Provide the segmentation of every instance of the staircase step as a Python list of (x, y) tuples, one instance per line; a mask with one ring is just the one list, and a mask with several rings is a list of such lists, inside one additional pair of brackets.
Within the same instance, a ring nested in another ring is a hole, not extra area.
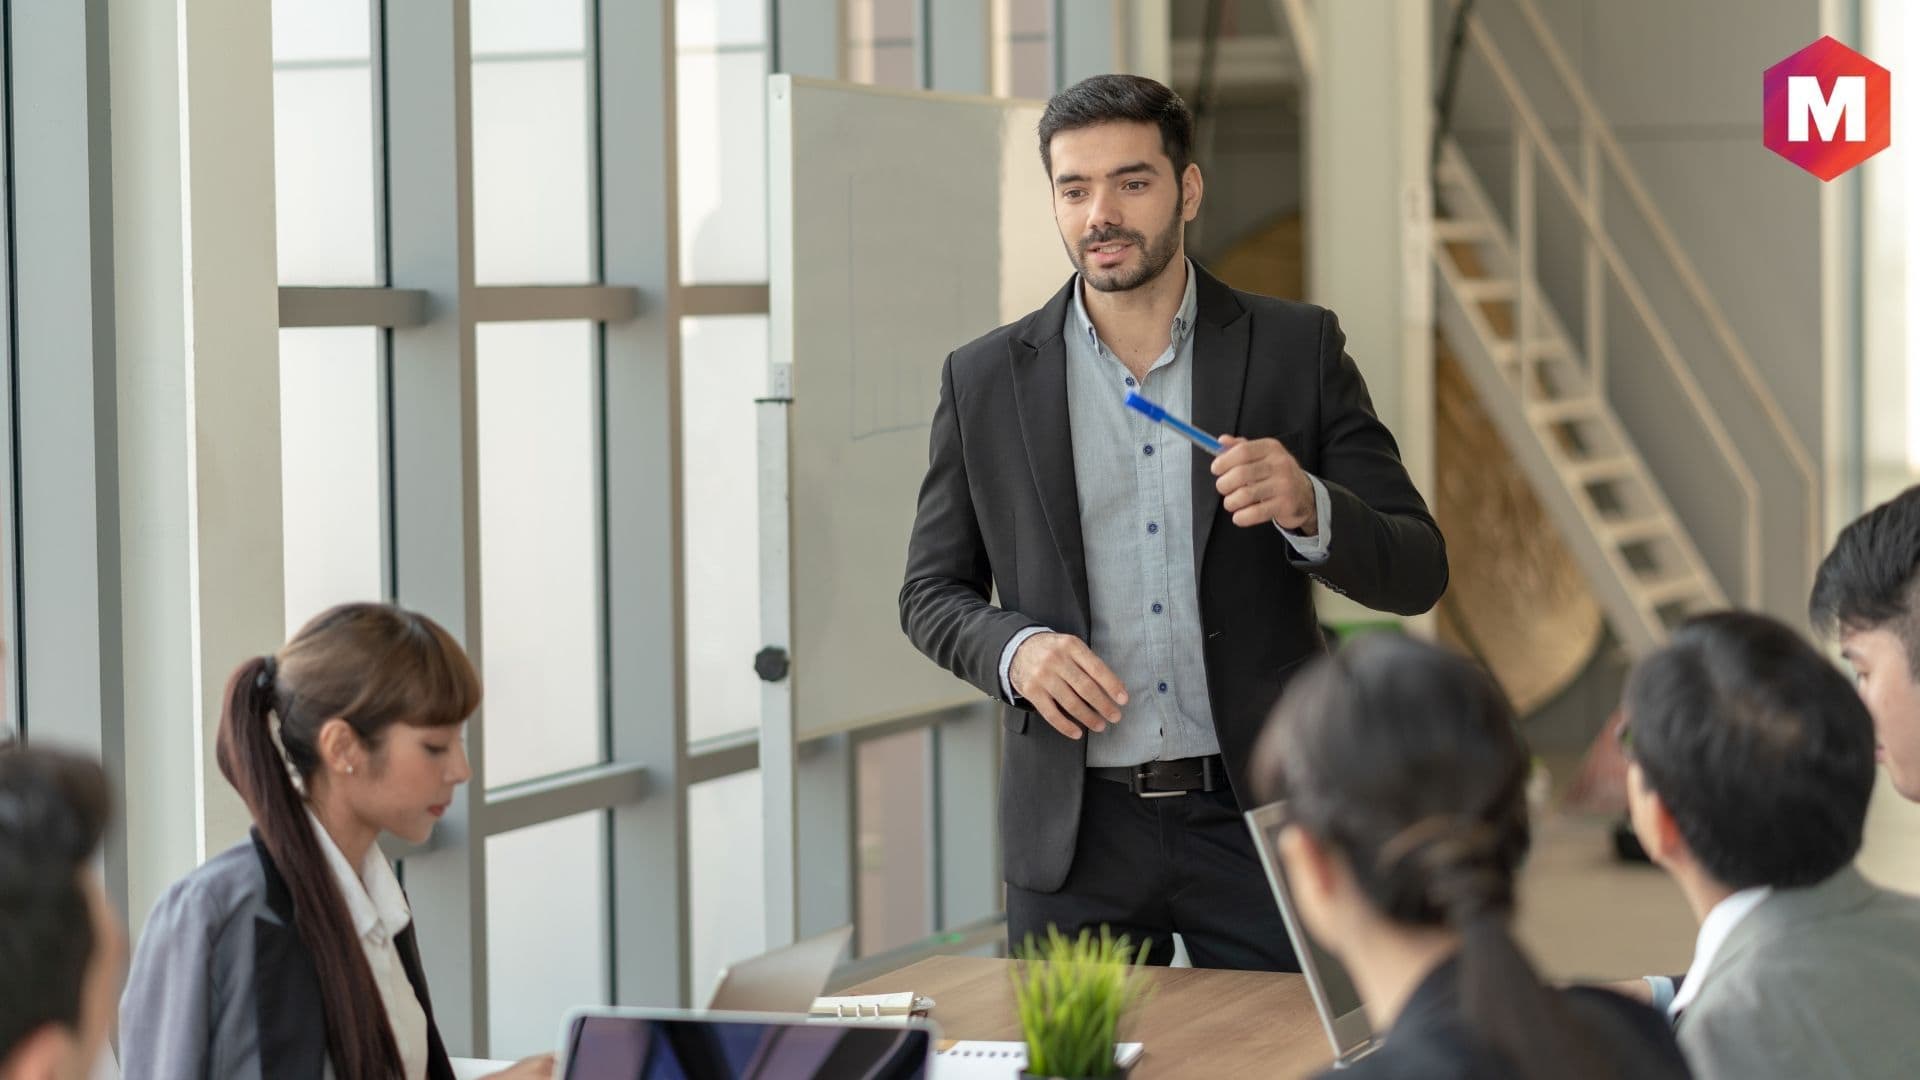
[[(1529, 351), (1533, 359), (1545, 359), (1566, 357), (1570, 354), (1567, 345), (1562, 339), (1555, 337), (1533, 339)], [(1490, 353), (1497, 362), (1504, 365), (1513, 364), (1516, 351), (1514, 341), (1500, 341), (1490, 347)]]
[(1637, 584), (1635, 588), (1647, 606), (1655, 608), (1687, 597), (1704, 595), (1703, 582), (1691, 572), (1654, 582)]
[(1619, 455), (1567, 462), (1564, 467), (1567, 474), (1576, 482), (1583, 485), (1602, 480), (1624, 478), (1634, 475), (1636, 468), (1634, 460), (1630, 457)]
[(1672, 535), (1673, 526), (1666, 518), (1656, 515), (1642, 517), (1607, 523), (1605, 527), (1608, 536), (1617, 547)]
[(1470, 219), (1444, 218), (1433, 221), (1434, 238), (1440, 242), (1486, 242), (1495, 238), (1494, 230), (1484, 222)]
[(1599, 404), (1594, 398), (1576, 396), (1555, 400), (1530, 403), (1526, 409), (1529, 420), (1536, 424), (1544, 425), (1597, 416), (1600, 410)]
[(1463, 299), (1474, 302), (1512, 301), (1517, 295), (1516, 282), (1511, 279), (1484, 278), (1462, 280), (1458, 286), (1458, 290)]

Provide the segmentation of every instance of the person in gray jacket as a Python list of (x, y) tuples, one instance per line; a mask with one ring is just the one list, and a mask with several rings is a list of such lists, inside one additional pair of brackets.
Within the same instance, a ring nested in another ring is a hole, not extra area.
[[(228, 683), (216, 749), (219, 769), (245, 800), (255, 823), (250, 837), (177, 882), (158, 900), (141, 938), (120, 1008), (122, 1069), (127, 1078), (379, 1078), (453, 1080), (452, 1065), (435, 1025), (407, 900), (376, 841), (383, 831), (422, 844), (470, 773), (461, 732), (482, 698), (479, 677), (461, 647), (432, 619), (385, 604), (347, 604), (322, 612), (276, 653), (241, 663)], [(503, 1076), (534, 1077), (551, 1072), (550, 1055), (520, 1063)]]
[(1875, 733), (1868, 711), (1844, 676), (1792, 630), (1762, 615), (1728, 612), (1693, 619), (1633, 670), (1625, 695), (1629, 806), (1636, 832), (1652, 859), (1674, 878), (1701, 923), (1692, 965), (1668, 1009), (1696, 1075), (1707, 1077), (1910, 1077), (1920, 1056), (1920, 1031), (1908, 1019), (1920, 995), (1920, 899), (1875, 887), (1853, 868), (1875, 775)]

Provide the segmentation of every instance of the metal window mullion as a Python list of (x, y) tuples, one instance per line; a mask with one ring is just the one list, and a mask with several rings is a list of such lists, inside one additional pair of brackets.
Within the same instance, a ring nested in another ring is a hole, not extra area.
[[(99, 754), (116, 793), (124, 793), (124, 712), (121, 664), (118, 449), (112, 261), (113, 241), (105, 0), (66, 4), (5, 5), (6, 85), (0, 95), (6, 118), (7, 384), (7, 542), (9, 669), (13, 695), (7, 714), (36, 738), (61, 741)], [(105, 844), (107, 891), (124, 906), (129, 892), (125, 830), (116, 826)]]
[[(480, 586), (474, 324), (468, 302), (473, 280), (473, 228), (469, 0), (407, 0), (384, 5), (381, 82), (385, 111), (387, 280), (397, 287), (423, 289), (432, 297), (431, 317), (424, 325), (392, 329), (390, 363), (393, 588), (397, 601), (442, 621), (485, 671)], [(461, 789), (441, 826), (442, 843), (406, 861), (407, 879), (436, 1001), (436, 1020), (452, 1053), (485, 1057), (488, 1044), (488, 981), (485, 840), (479, 816), (486, 771), (485, 723), (471, 723), (466, 734), (475, 780)]]
[(579, 815), (638, 803), (647, 796), (651, 785), (646, 768), (639, 763), (607, 763), (553, 776), (543, 777), (487, 791), (482, 831), (490, 837)]
[(426, 324), (430, 293), (423, 289), (399, 289), (380, 286), (360, 286), (342, 287), (281, 285), (278, 292), (279, 324), (282, 328), (313, 327), (412, 327)]
[[(665, 304), (652, 304), (602, 331), (604, 651), (610, 761), (648, 763), (649, 796), (610, 811), (612, 990), (616, 1002), (631, 1005), (680, 1005), (686, 993), (690, 933), (686, 823), (685, 712), (681, 658), (684, 597), (680, 573), (678, 325)], [(677, 275), (674, 0), (597, 0), (596, 48), (619, 47), (619, 63), (598, 63), (602, 279), (631, 285), (647, 296), (668, 297)]]
[(633, 318), (640, 310), (640, 290), (627, 286), (587, 285), (493, 285), (475, 287), (467, 297), (471, 318), (476, 322), (587, 320), (599, 322), (618, 322)]

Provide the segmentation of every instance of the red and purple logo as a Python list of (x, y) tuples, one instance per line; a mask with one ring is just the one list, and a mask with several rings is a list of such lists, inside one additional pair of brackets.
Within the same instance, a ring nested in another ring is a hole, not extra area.
[(1889, 146), (1891, 125), (1891, 79), (1889, 71), (1831, 37), (1825, 36), (1767, 69), (1764, 75), (1764, 142), (1768, 148), (1824, 181), (1830, 181)]

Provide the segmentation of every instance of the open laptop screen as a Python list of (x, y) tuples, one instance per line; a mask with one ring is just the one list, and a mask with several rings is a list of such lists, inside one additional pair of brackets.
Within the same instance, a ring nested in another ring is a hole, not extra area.
[(811, 1023), (801, 1019), (717, 1014), (643, 1015), (585, 1012), (571, 1017), (566, 1031), (563, 1080), (742, 1080), (759, 1077), (803, 1078), (869, 1077), (879, 1080), (922, 1080), (927, 1076), (932, 1048), (930, 1030), (923, 1026)]
[(1371, 1044), (1371, 1032), (1365, 1016), (1360, 995), (1341, 962), (1311, 937), (1299, 916), (1279, 855), (1279, 836), (1285, 824), (1284, 802), (1277, 802), (1246, 812), (1246, 817), (1293, 946), (1338, 1061), (1348, 1059)]

